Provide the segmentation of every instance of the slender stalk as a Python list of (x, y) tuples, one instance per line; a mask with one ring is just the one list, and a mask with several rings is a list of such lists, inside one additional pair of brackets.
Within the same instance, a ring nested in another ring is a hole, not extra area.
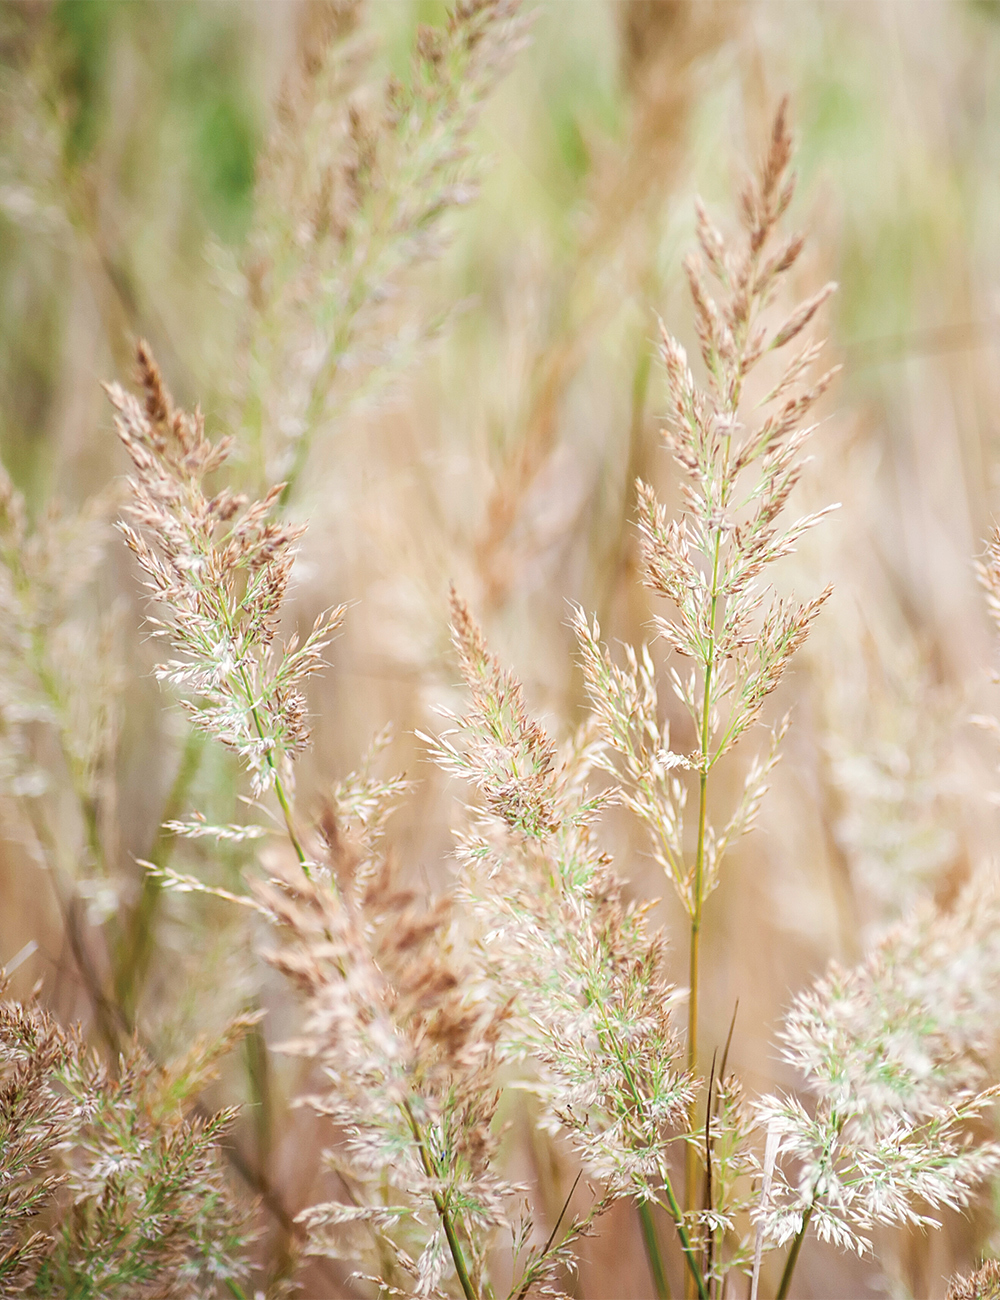
[[(441, 1194), (435, 1190), (432, 1194), (434, 1205), (442, 1224), (460, 1283), (466, 1300), (480, 1300), (470, 1277), (462, 1249), (451, 1214)], [(414, 1115), (409, 1100), (401, 1102), (401, 1107), (405, 1115), (417, 1146), (425, 1173), (428, 1178), (436, 1179), (440, 1177), (434, 1160), (426, 1144), (426, 1140)]]
[(671, 1292), (661, 1253), (654, 1220), (649, 1203), (645, 1201), (638, 1201), (638, 1209), (644, 1245), (657, 1300), (671, 1300)]
[[(726, 1077), (726, 1071), (739, 1003), (737, 998), (718, 1071), (715, 1071), (715, 1055), (713, 1055), (712, 1071), (710, 1075), (708, 1103), (706, 1115), (706, 1181), (705, 1200), (706, 1208), (713, 1209), (712, 1172), (712, 1143), (710, 1130), (712, 1118), (719, 1115), (721, 1087)], [(721, 1238), (719, 1230), (709, 1231), (707, 1238), (705, 1272), (711, 1274), (714, 1262), (716, 1248)], [(715, 1097), (713, 1105), (713, 1082), (715, 1086)], [(717, 1293), (717, 1286), (713, 1284), (713, 1291)]]
[(282, 781), (276, 770), (270, 755), (268, 755), (268, 762), (274, 773), (275, 792), (283, 814), (289, 839), (306, 876), (310, 874), (307, 864), (307, 858), (299, 840), (295, 829), (290, 806)]
[[(701, 909), (699, 904), (696, 914), (692, 916), (690, 932), (689, 951), (688, 1059), (688, 1069), (692, 1076), (696, 1068), (697, 1054), (699, 971)], [(685, 1153), (685, 1205), (688, 1213), (693, 1215), (697, 1207), (698, 1171), (698, 1156), (693, 1142), (688, 1142)], [(692, 1134), (696, 1131), (698, 1115), (698, 1101), (696, 1096), (691, 1102), (690, 1127)], [(701, 779), (701, 797), (704, 804), (706, 779), (704, 774)], [(690, 1296), (690, 1282), (685, 1287), (685, 1295)]]
[[(700, 760), (698, 834), (695, 860), (689, 946), (688, 1071), (695, 1074), (698, 1056), (700, 957), (700, 937), (704, 896), (704, 876), (707, 829), (708, 777), (711, 764), (711, 699), (715, 660), (715, 626), (718, 602), (719, 571), (722, 533), (720, 528), (715, 533), (711, 593), (710, 639), (705, 663), (700, 735)], [(685, 1180), (686, 1211), (692, 1214), (696, 1209), (698, 1181), (697, 1152), (693, 1144), (689, 1142), (686, 1153)], [(692, 1101), (690, 1121), (692, 1134), (698, 1124), (697, 1098)]]
[[(708, 1092), (705, 1119), (705, 1159), (706, 1163), (705, 1178), (704, 1201), (705, 1208), (710, 1211), (713, 1209), (712, 1133), (711, 1126), (713, 1107), (713, 1093), (717, 1056), (717, 1051), (713, 1055), (708, 1085)], [(704, 1272), (710, 1274), (713, 1259), (714, 1231), (708, 1230), (704, 1258)]]
[(792, 1279), (802, 1245), (806, 1235), (815, 1206), (815, 1200), (813, 1200), (808, 1207), (804, 1214), (801, 1226), (792, 1243), (776, 1296), (776, 1300), (787, 1300)]
[(711, 1300), (686, 1229), (684, 1215), (673, 1191), (669, 1178), (664, 1177), (664, 1188), (667, 1198), (667, 1205), (657, 1198), (656, 1203), (668, 1211), (673, 1218), (692, 1281), (698, 1300)]
[[(126, 922), (125, 931), (115, 953), (115, 968), (114, 980), (117, 998), (130, 1014), (134, 1014), (153, 954), (155, 920), (163, 891), (162, 879), (147, 870), (143, 877), (139, 899)], [(197, 774), (206, 742), (205, 734), (192, 726), (187, 734), (176, 774), (161, 815), (151, 847), (145, 855), (147, 861), (158, 867), (166, 866), (177, 838), (164, 828), (164, 823), (178, 819), (184, 812), (188, 794)]]

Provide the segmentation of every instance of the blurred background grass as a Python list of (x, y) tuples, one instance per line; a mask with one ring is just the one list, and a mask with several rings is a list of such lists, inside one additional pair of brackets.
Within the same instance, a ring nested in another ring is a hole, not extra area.
[[(418, 788), (393, 828), (399, 854), (416, 880), (445, 884), (457, 792), (429, 767), (413, 734), (453, 692), (445, 597), (454, 580), (556, 731), (571, 724), (583, 700), (566, 621), (568, 600), (598, 612), (607, 639), (642, 640), (651, 611), (635, 580), (634, 477), (642, 475), (675, 500), (674, 471), (657, 443), (665, 392), (651, 353), (657, 311), (686, 342), (692, 333), (679, 265), (692, 240), (695, 192), (724, 220), (744, 155), (756, 150), (778, 97), (791, 95), (801, 182), (792, 217), (811, 233), (799, 288), (837, 278), (830, 346), (844, 366), (798, 500), (804, 510), (838, 499), (844, 506), (785, 567), (783, 581), (808, 594), (832, 580), (838, 589), (772, 711), (794, 710), (788, 749), (757, 833), (739, 853), (710, 911), (706, 939), (706, 1041), (722, 1040), (739, 996), (734, 1054), (752, 1086), (794, 1086), (775, 1054), (773, 1030), (792, 992), (833, 957), (856, 959), (868, 935), (924, 891), (946, 900), (995, 840), (993, 750), (965, 722), (971, 711), (994, 708), (987, 673), (993, 654), (972, 567), (997, 502), (1000, 449), (1000, 4), (978, 0), (555, 0), (532, 7), (531, 39), (486, 106), (472, 146), (487, 159), (479, 198), (449, 215), (442, 257), (408, 276), (412, 317), (439, 326), (390, 380), (325, 421), (291, 510), (311, 524), (297, 572), (297, 618), (343, 600), (354, 605), (315, 699), (315, 746), (298, 775), (306, 807), (350, 768), (386, 721), (395, 727), (386, 766), (406, 769)], [(124, 470), (99, 382), (130, 375), (133, 340), (147, 336), (179, 401), (202, 404), (216, 433), (230, 421), (242, 322), (226, 285), (254, 227), (256, 168), (307, 12), (303, 4), (120, 0), (9, 1), (0, 12), (0, 455), (33, 516), (72, 511), (113, 488)], [(300, 1073), (265, 1050), (288, 1033), (288, 1008), (227, 909), (173, 896), (155, 917), (148, 981), (124, 995), (163, 1052), (258, 1000), (273, 1014), (218, 1091), (245, 1100), (251, 1160), (294, 1211), (314, 1197), (315, 1162), (302, 1115), (287, 1110)], [(64, 850), (59, 867), (85, 906), (88, 943), (135, 902), (184, 748), (183, 725), (148, 675), (155, 656), (140, 631), (141, 603), (125, 551), (111, 539), (75, 613), (84, 623), (113, 611), (116, 712), (97, 786), (102, 868), (82, 850), (78, 814), (50, 794)], [(39, 944), (17, 973), (68, 1017), (93, 1015), (67, 947), (64, 919), (22, 834), (18, 799), (10, 796), (0, 857), (0, 960)], [(799, 1272), (802, 1295), (943, 1295), (945, 1275), (990, 1241), (988, 1221), (882, 1241), (884, 1273), (809, 1245)], [(591, 1245), (576, 1291), (586, 1297), (651, 1293), (636, 1229), (624, 1212)], [(442, 22), (445, 6), (425, 0), (371, 0), (357, 21), (378, 45), (373, 70), (405, 76), (418, 24)], [(195, 755), (186, 805), (223, 820), (241, 817), (234, 767), (208, 749)], [(664, 895), (637, 831), (622, 817), (608, 828), (609, 845), (637, 897)], [(557, 1211), (566, 1174), (555, 1155), (516, 1138), (510, 1160), (536, 1181), (542, 1213)], [(222, 854), (189, 845), (173, 864), (232, 884), (249, 863), (245, 845)], [(259, 1246), (263, 1268), (281, 1272), (281, 1233), (268, 1230)], [(38, 762), (58, 773), (62, 760), (37, 736)]]

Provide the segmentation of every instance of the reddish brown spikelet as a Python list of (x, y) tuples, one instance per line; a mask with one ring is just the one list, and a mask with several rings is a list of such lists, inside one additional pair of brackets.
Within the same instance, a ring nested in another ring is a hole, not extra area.
[(1000, 1260), (987, 1260), (970, 1276), (956, 1276), (951, 1279), (947, 1294), (947, 1300), (1000, 1300)]
[(145, 394), (146, 413), (155, 424), (168, 425), (173, 412), (173, 401), (163, 381), (161, 373), (148, 344), (144, 339), (140, 339), (136, 346), (136, 356), (139, 384)]

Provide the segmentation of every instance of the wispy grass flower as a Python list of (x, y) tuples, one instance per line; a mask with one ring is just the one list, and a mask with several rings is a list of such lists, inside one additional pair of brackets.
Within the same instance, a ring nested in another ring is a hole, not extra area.
[(988, 1084), (988, 1063), (996, 1051), (995, 1005), (1000, 982), (1000, 899), (995, 882), (984, 871), (971, 879), (949, 913), (927, 903), (891, 930), (861, 965), (847, 971), (834, 964), (825, 978), (796, 999), (781, 1031), (785, 1059), (801, 1072), (816, 1102), (811, 1113), (795, 1098), (765, 1097), (755, 1106), (762, 1124), (782, 1138), (773, 1191), (760, 1215), (764, 1233), (777, 1244), (793, 1241), (779, 1295), (786, 1296), (801, 1244), (810, 1226), (823, 1239), (862, 1253), (871, 1247), (870, 1231), (878, 1224), (934, 1224), (933, 1210), (966, 1206), (982, 1182), (1000, 1170), (1000, 1143), (973, 1139), (979, 1117), (994, 1104), (1000, 1088)]
[[(442, 1297), (455, 1277), (467, 1300), (491, 1296), (485, 1249), (498, 1226), (506, 1222), (509, 1189), (492, 1168), (498, 1140), (493, 1122), (499, 1095), (497, 1046), (507, 1012), (484, 995), (463, 953), (455, 917), (445, 899), (426, 906), (396, 883), (390, 861), (378, 847), (377, 830), (365, 830), (357, 820), (341, 821), (332, 807), (322, 821), (327, 847), (327, 870), (313, 881), (293, 870), (254, 886), (254, 894), (282, 937), (267, 959), (297, 986), (306, 1004), (301, 1034), (283, 1049), (314, 1059), (323, 1071), (322, 1090), (302, 1100), (332, 1124), (338, 1140), (325, 1153), (344, 1190), (340, 1199), (311, 1206), (303, 1215), (313, 1252), (352, 1256), (380, 1272), (375, 1281), (400, 1293)], [(388, 785), (378, 794), (369, 782), (353, 788), (369, 811), (390, 801), (394, 792)]]
[[(816, 426), (803, 423), (835, 374), (809, 377), (821, 345), (808, 341), (779, 371), (754, 407), (748, 406), (748, 383), (759, 364), (800, 338), (835, 286), (828, 284), (776, 324), (768, 311), (783, 278), (800, 257), (803, 236), (779, 236), (779, 224), (793, 198), (792, 144), (783, 103), (776, 117), (765, 158), (740, 191), (740, 236), (728, 243), (699, 202), (697, 227), (700, 251), (685, 262), (705, 376), (704, 386), (696, 382), (683, 347), (661, 326), (661, 351), (672, 403), (664, 440), (683, 474), (684, 513), (673, 520), (647, 484), (638, 483), (644, 583), (668, 603), (668, 612), (655, 618), (656, 633), (683, 662), (669, 669), (670, 684), (690, 718), (694, 744), (676, 751), (661, 713), (655, 674), (648, 652), (627, 651), (625, 666), (616, 666), (600, 643), (600, 628), (579, 614), (577, 624), (588, 691), (607, 740), (625, 769), (627, 802), (648, 826), (654, 850), (690, 918), (688, 1030), (688, 1069), (699, 1065), (700, 943), (705, 902), (718, 883), (723, 855), (753, 825), (783, 731), (774, 732), (770, 749), (751, 765), (740, 804), (720, 828), (710, 815), (710, 776), (717, 765), (755, 723), (831, 591), (803, 603), (774, 597), (764, 576), (826, 512), (783, 524), (780, 517), (803, 469), (802, 449)], [(697, 1149), (692, 1143), (688, 1154), (686, 1209), (697, 1209)], [(692, 853), (684, 830), (687, 818), (694, 819)], [(694, 808), (689, 807), (689, 783), (695, 786)]]
[[(438, 763), (477, 788), (484, 803), (461, 838), (460, 851), (470, 901), (480, 916), (485, 964), (491, 981), (514, 998), (507, 1052), (530, 1060), (537, 1075), (531, 1085), (542, 1100), (551, 1126), (567, 1136), (587, 1169), (604, 1181), (606, 1192), (590, 1213), (597, 1213), (607, 1201), (630, 1195), (644, 1207), (644, 1230), (655, 1240), (649, 1203), (659, 1203), (674, 1219), (689, 1265), (704, 1289), (671, 1179), (669, 1148), (684, 1130), (695, 1086), (681, 1063), (682, 1050), (671, 1017), (677, 995), (666, 980), (663, 936), (649, 932), (645, 910), (623, 904), (620, 883), (594, 837), (593, 823), (610, 798), (586, 789), (603, 747), (595, 727), (585, 728), (561, 753), (525, 708), (521, 684), (493, 656), (463, 601), (452, 595), (452, 634), (472, 703), (469, 713), (454, 717), (455, 729), (430, 742)], [(572, 1225), (576, 1234), (587, 1229), (589, 1217)]]
[(87, 1051), (79, 1031), (65, 1031), (39, 1006), (3, 1001), (0, 1010), (0, 1292), (30, 1297), (99, 1296), (117, 1300), (170, 1295), (182, 1300), (242, 1294), (249, 1234), (244, 1211), (235, 1202), (225, 1182), (218, 1147), (234, 1116), (225, 1110), (204, 1121), (187, 1117), (186, 1107), (213, 1072), (214, 1061), (248, 1029), (250, 1021), (235, 1022), (219, 1043), (195, 1045), (188, 1057), (166, 1070), (155, 1066), (135, 1047), (110, 1072)]
[(274, 519), (281, 484), (254, 503), (224, 487), (212, 492), (207, 480), (223, 464), (232, 444), (229, 438), (213, 444), (206, 438), (201, 413), (190, 415), (176, 408), (145, 343), (139, 345), (138, 357), (144, 402), (115, 384), (108, 387), (120, 436), (133, 462), (131, 523), (119, 525), (145, 576), (159, 614), (149, 619), (155, 633), (182, 656), (158, 665), (157, 677), (181, 689), (194, 724), (237, 753), (250, 772), (257, 796), (274, 787), (300, 860), (305, 857), (291, 821), (286, 766), (306, 745), (309, 735), (302, 685), (322, 665), (322, 653), (343, 614), (340, 608), (324, 613), (301, 643), (295, 634), (283, 643), (276, 640), (283, 602), (303, 527)]
[(358, 31), (356, 6), (335, 5), (304, 39), (299, 64), (285, 81), (274, 131), (259, 168), (255, 221), (241, 287), (247, 310), (247, 362), (241, 421), (263, 482), (283, 478), (286, 498), (300, 479), (317, 434), (362, 390), (393, 372), (441, 322), (408, 309), (406, 288), (414, 272), (437, 256), (445, 243), (449, 214), (473, 200), (481, 161), (469, 140), (482, 106), (525, 38), (517, 0), (458, 0), (442, 25), (420, 27), (405, 80), (375, 79), (369, 42)]

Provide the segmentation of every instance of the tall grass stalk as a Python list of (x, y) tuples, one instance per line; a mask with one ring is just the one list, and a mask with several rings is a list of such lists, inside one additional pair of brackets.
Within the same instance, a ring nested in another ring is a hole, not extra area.
[[(662, 327), (661, 355), (670, 388), (671, 420), (664, 437), (685, 478), (683, 517), (672, 521), (647, 485), (638, 484), (645, 584), (670, 603), (671, 612), (654, 620), (657, 633), (675, 653), (697, 665), (685, 679), (671, 667), (670, 683), (690, 716), (696, 742), (691, 753), (674, 751), (667, 725), (660, 721), (653, 659), (629, 649), (627, 667), (617, 668), (599, 642), (599, 627), (577, 619), (588, 689), (609, 745), (619, 753), (626, 775), (626, 801), (650, 828), (654, 853), (680, 895), (689, 918), (688, 957), (687, 1068), (695, 1076), (700, 1063), (701, 942), (706, 900), (717, 885), (725, 851), (755, 820), (784, 728), (774, 731), (770, 750), (751, 764), (739, 805), (719, 832), (709, 810), (713, 770), (755, 721), (830, 592), (802, 605), (768, 598), (760, 579), (767, 566), (793, 550), (796, 542), (825, 512), (782, 526), (777, 521), (801, 472), (801, 449), (812, 429), (801, 422), (829, 385), (833, 370), (810, 382), (808, 374), (821, 348), (809, 342), (769, 380), (756, 407), (766, 415), (744, 414), (746, 384), (755, 367), (800, 336), (834, 288), (828, 284), (782, 321), (766, 311), (804, 246), (802, 236), (778, 237), (778, 224), (792, 200), (791, 141), (782, 104), (761, 167), (745, 183), (740, 197), (741, 237), (728, 245), (700, 203), (697, 210), (700, 253), (685, 262), (707, 385), (697, 386), (682, 346)], [(691, 1101), (685, 1168), (684, 1214), (692, 1221), (699, 1212), (701, 1104), (696, 1094)], [(685, 771), (696, 776), (697, 808), (693, 857), (684, 844)], [(708, 270), (722, 291), (718, 303), (705, 287)]]

